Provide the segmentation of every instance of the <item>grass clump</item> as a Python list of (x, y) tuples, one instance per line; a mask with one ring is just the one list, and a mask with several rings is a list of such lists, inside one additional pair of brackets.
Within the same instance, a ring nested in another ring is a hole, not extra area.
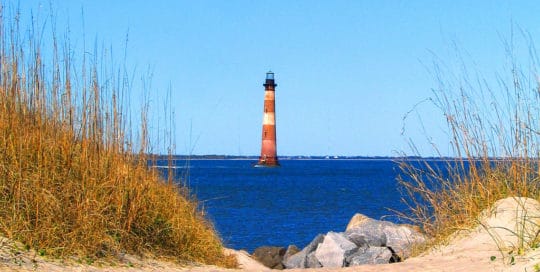
[[(508, 197), (529, 197), (535, 199), (540, 199), (540, 86), (538, 70), (539, 64), (535, 50), (527, 35), (523, 35), (527, 47), (520, 51), (514, 40), (504, 45), (507, 58), (506, 73), (496, 75), (489, 81), (477, 71), (469, 72), (474, 63), (464, 61), (458, 49), (458, 59), (457, 70), (437, 63), (434, 67), (433, 74), (439, 85), (433, 89), (434, 96), (431, 101), (445, 118), (449, 133), (451, 157), (442, 156), (435, 144), (434, 149), (441, 161), (405, 160), (400, 164), (405, 176), (400, 178), (400, 184), (405, 194), (404, 199), (411, 211), (407, 218), (420, 226), (437, 243), (444, 241), (457, 230), (468, 229), (477, 223), (480, 212), (494, 204), (497, 200)], [(520, 62), (519, 54), (527, 52), (524, 62)], [(419, 154), (413, 142), (411, 144), (413, 153)]]
[[(235, 266), (235, 259), (224, 255), (221, 242), (211, 224), (205, 219), (186, 189), (163, 179), (156, 170), (148, 167), (149, 160), (146, 110), (142, 110), (140, 138), (136, 143), (126, 127), (126, 106), (122, 99), (131, 92), (129, 80), (121, 73), (117, 76), (103, 72), (105, 65), (95, 56), (89, 61), (84, 52), (77, 61), (66, 39), (61, 51), (55, 34), (45, 35), (28, 31), (25, 37), (19, 29), (18, 15), (8, 20), (2, 8), (0, 24), (0, 233), (23, 243), (43, 255), (57, 257), (77, 256), (91, 260), (98, 258), (114, 258), (120, 254), (131, 253), (169, 258), (182, 262), (195, 262), (225, 266)], [(49, 37), (51, 40), (39, 40), (35, 37)], [(78, 70), (73, 63), (80, 63)], [(41, 45), (52, 45), (43, 49)]]

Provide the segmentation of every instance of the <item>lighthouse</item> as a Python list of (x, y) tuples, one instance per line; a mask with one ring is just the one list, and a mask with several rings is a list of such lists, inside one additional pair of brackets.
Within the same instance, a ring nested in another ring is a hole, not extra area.
[(276, 139), (276, 131), (275, 108), (275, 88), (277, 85), (274, 80), (274, 73), (270, 71), (266, 73), (266, 79), (263, 85), (265, 88), (264, 105), (263, 120), (262, 137), (261, 154), (256, 167), (278, 167), (279, 164), (277, 156)]

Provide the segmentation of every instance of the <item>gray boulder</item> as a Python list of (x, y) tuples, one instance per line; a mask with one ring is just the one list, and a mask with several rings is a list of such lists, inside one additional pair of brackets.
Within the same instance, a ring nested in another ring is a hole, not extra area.
[(347, 266), (354, 266), (366, 264), (383, 264), (392, 262), (393, 258), (393, 254), (389, 248), (385, 247), (365, 247), (361, 248), (355, 253), (346, 258)]
[(357, 245), (347, 239), (345, 235), (342, 233), (329, 232), (325, 237), (323, 242), (318, 246), (315, 252), (315, 256), (323, 267), (343, 267), (345, 264), (345, 259), (349, 256), (356, 252), (358, 248)]
[(282, 262), (284, 256), (287, 250), (283, 247), (263, 246), (256, 249), (255, 250), (252, 255), (255, 259), (265, 266), (274, 269), (284, 269)]
[(306, 261), (307, 255), (306, 253), (301, 251), (283, 260), (283, 264), (286, 269), (299, 268), (306, 268)]
[(357, 213), (351, 220), (345, 233), (348, 239), (361, 247), (366, 245), (372, 247), (389, 247), (391, 251), (403, 259), (408, 258), (411, 254), (412, 245), (425, 243), (426, 239), (425, 236), (411, 227), (406, 225), (399, 225), (391, 222), (372, 219)]
[(411, 227), (404, 225), (398, 225), (393, 224), (385, 226), (383, 231), (385, 232), (387, 239), (387, 246), (392, 249), (394, 253), (402, 259), (405, 259), (411, 256), (412, 252), (412, 246), (422, 244), (426, 242), (426, 237), (422, 234)]
[(319, 234), (313, 239), (314, 240), (299, 252), (283, 260), (283, 264), (286, 268), (290, 269), (291, 268), (308, 268), (308, 264), (307, 259), (308, 261), (308, 255), (316, 250), (319, 244), (323, 242), (325, 235), (323, 234)]
[(361, 225), (366, 221), (372, 220), (371, 218), (359, 213), (356, 213), (350, 220), (346, 228), (346, 231)]
[(300, 252), (300, 249), (294, 245), (289, 245), (283, 257), (284, 260), (288, 259), (288, 258), (297, 253)]
[(316, 256), (315, 257), (316, 252), (312, 252), (308, 254), (306, 260), (306, 268), (321, 268), (322, 266), (322, 265), (319, 261)]
[(387, 243), (387, 239), (386, 235), (382, 229), (376, 228), (355, 228), (345, 232), (347, 239), (354, 243), (359, 247), (364, 247), (368, 246), (377, 247), (385, 247)]

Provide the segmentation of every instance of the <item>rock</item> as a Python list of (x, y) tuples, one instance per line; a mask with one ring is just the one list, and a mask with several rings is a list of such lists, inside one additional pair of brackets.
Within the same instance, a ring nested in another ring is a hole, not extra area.
[(306, 268), (306, 260), (307, 256), (304, 251), (303, 253), (302, 251), (289, 257), (283, 260), (282, 262), (286, 269), (297, 268)]
[(361, 248), (355, 253), (346, 258), (347, 266), (354, 266), (366, 264), (383, 264), (393, 262), (393, 254), (389, 248), (385, 247), (365, 247)]
[(410, 227), (405, 225), (398, 225), (388, 222), (386, 222), (391, 224), (385, 225), (383, 230), (386, 235), (387, 239), (386, 246), (390, 247), (394, 252), (398, 256), (402, 259), (405, 259), (411, 256), (412, 251), (412, 247), (415, 245), (421, 244), (426, 242), (426, 238), (424, 235)]
[(254, 258), (265, 266), (274, 269), (282, 269), (284, 268), (282, 264), (283, 258), (287, 250), (283, 247), (263, 246), (256, 249), (255, 250), (252, 255)]
[(283, 260), (283, 265), (287, 268), (307, 268), (307, 263), (308, 255), (316, 250), (319, 244), (323, 242), (325, 235), (323, 234), (319, 234), (308, 245), (299, 252)]
[(356, 244), (361, 247), (365, 244), (375, 247), (380, 247), (387, 246), (402, 259), (408, 258), (411, 253), (412, 245), (419, 244), (426, 242), (425, 236), (410, 226), (394, 224), (394, 223), (386, 221), (375, 220), (360, 214), (355, 214), (347, 226), (346, 234), (348, 238)]
[(361, 225), (365, 222), (373, 219), (359, 213), (356, 213), (351, 219), (348, 224), (346, 228), (346, 231)]
[(371, 246), (374, 247), (385, 247), (387, 244), (387, 238), (382, 228), (373, 227), (367, 224), (365, 227), (359, 227), (348, 230), (345, 234), (348, 239), (359, 247)]
[(308, 254), (306, 260), (306, 268), (321, 268), (322, 266), (322, 265), (319, 261), (316, 256), (315, 257), (316, 252), (312, 252)]
[(300, 248), (299, 250), (295, 245), (289, 245), (283, 257), (284, 260), (288, 259), (288, 258), (297, 253), (300, 252)]
[(358, 248), (354, 243), (348, 240), (343, 233), (329, 232), (325, 237), (323, 242), (318, 246), (315, 252), (315, 256), (323, 267), (343, 267), (345, 264), (345, 259), (350, 255), (354, 253)]
[(308, 253), (314, 252), (318, 247), (318, 245), (324, 241), (326, 235), (322, 234), (318, 234), (312, 241), (301, 251), (305, 251), (304, 250)]

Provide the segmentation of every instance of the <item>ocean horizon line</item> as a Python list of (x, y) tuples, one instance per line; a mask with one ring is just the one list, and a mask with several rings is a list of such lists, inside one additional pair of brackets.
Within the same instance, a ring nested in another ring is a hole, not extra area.
[[(464, 160), (483, 160), (486, 158), (465, 158), (446, 156), (437, 157), (433, 156), (364, 156), (360, 155), (356, 156), (352, 155), (285, 155), (283, 156), (278, 156), (278, 160), (410, 160), (420, 160), (424, 161), (428, 160), (433, 161)], [(259, 160), (259, 155), (218, 155), (214, 154), (202, 155), (175, 155), (153, 154), (159, 159), (168, 159), (169, 157), (175, 160)], [(523, 159), (525, 158), (513, 157), (490, 157), (489, 160), (497, 161), (498, 160), (519, 159)], [(540, 159), (531, 157), (530, 159)]]

